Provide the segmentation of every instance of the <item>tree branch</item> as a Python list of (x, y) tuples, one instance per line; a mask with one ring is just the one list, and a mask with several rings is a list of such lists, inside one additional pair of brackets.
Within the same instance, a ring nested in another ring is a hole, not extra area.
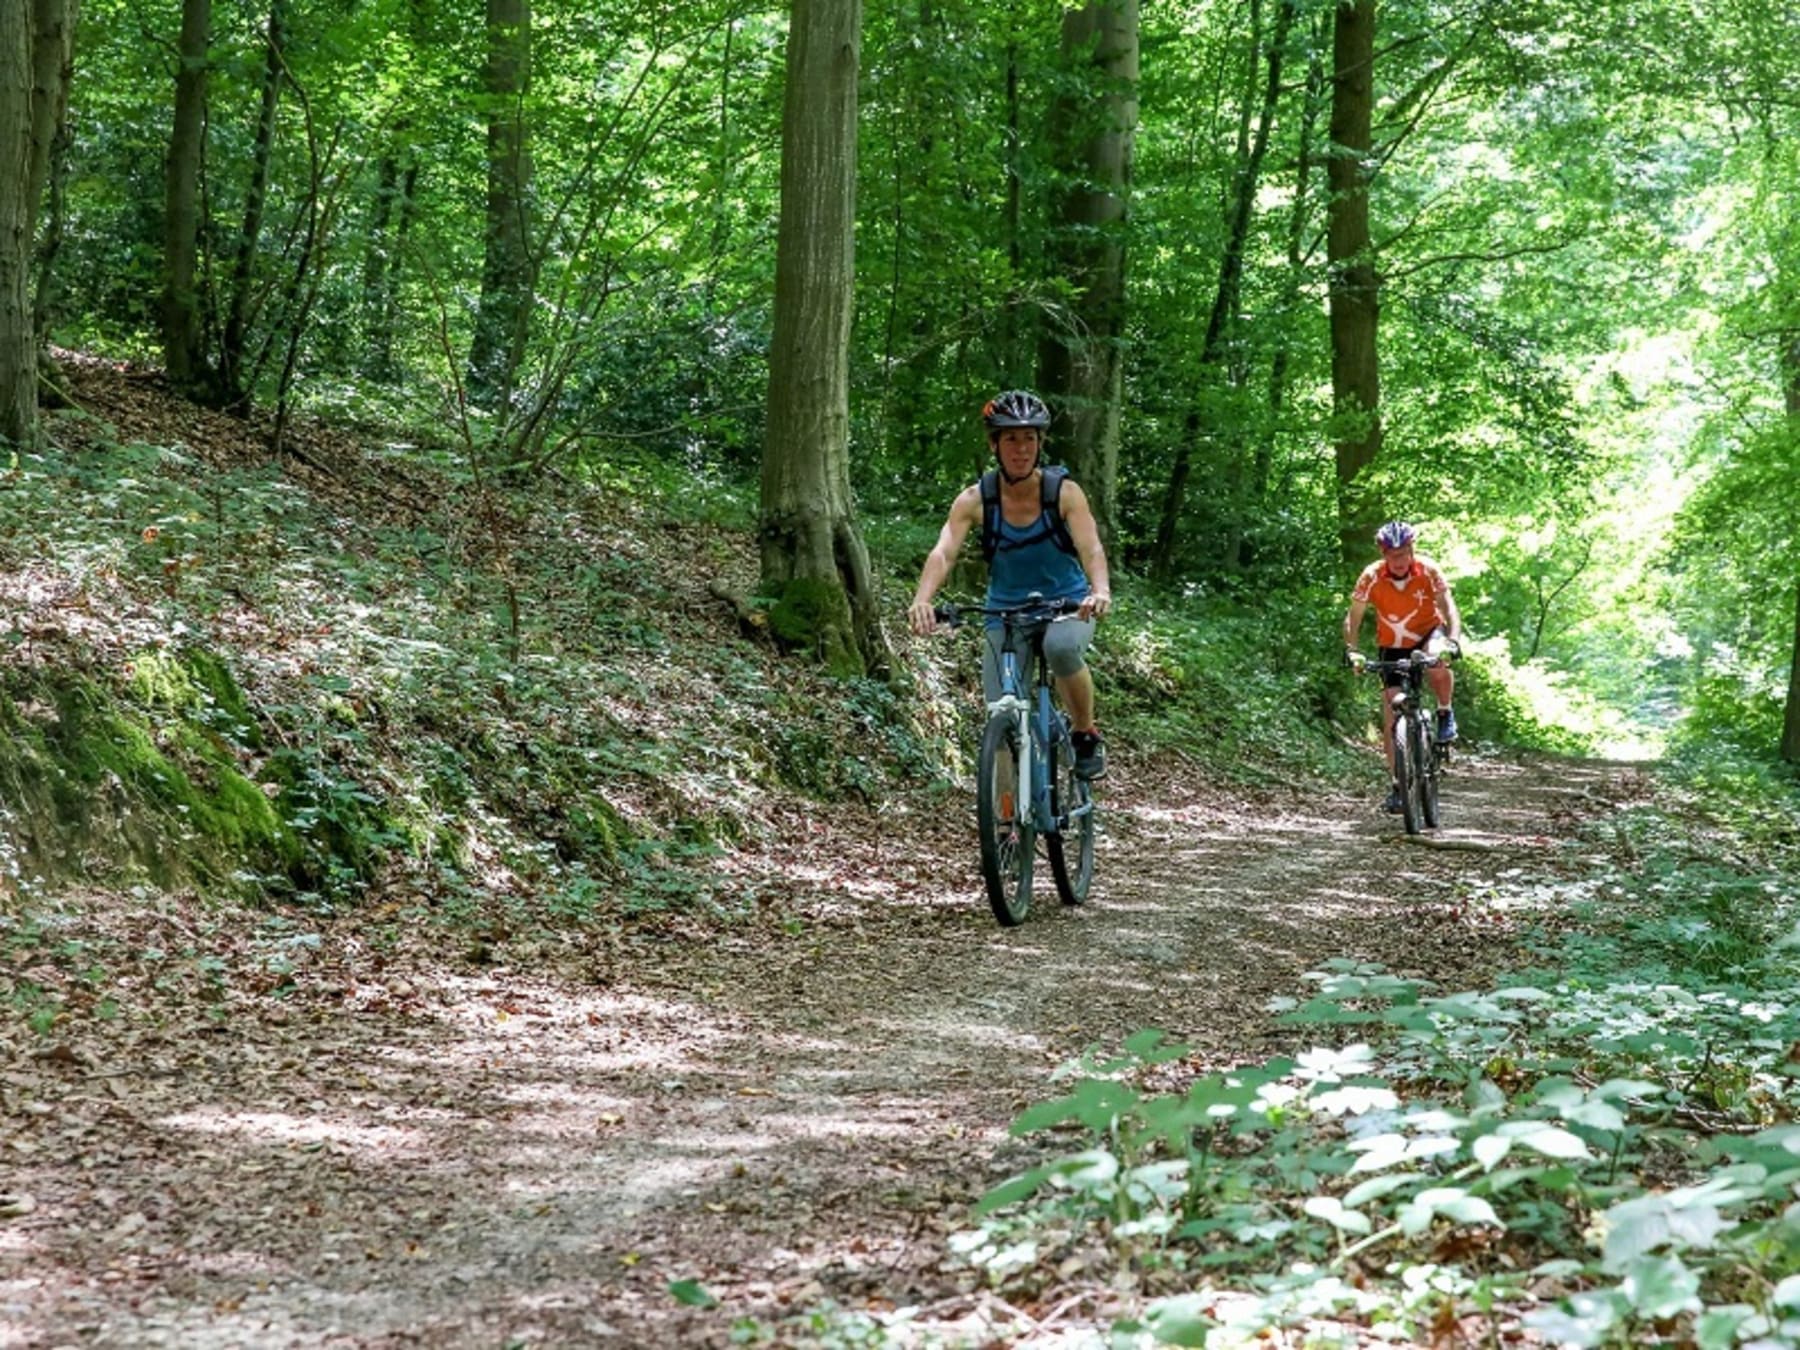
[(1453, 262), (1498, 262), (1521, 256), (1540, 255), (1560, 252), (1579, 241), (1572, 237), (1541, 244), (1521, 245), (1514, 248), (1491, 251), (1470, 251), (1445, 254), (1423, 259), (1407, 267), (1383, 274), (1383, 283), (1391, 283), (1432, 267)]

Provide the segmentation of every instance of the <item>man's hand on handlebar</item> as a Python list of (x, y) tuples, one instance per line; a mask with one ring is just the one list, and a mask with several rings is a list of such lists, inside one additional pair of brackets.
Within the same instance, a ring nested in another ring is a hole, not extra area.
[(1362, 652), (1353, 647), (1346, 646), (1344, 651), (1343, 664), (1354, 671), (1360, 672), (1366, 660)]
[(930, 600), (915, 600), (908, 610), (909, 626), (916, 635), (927, 636), (935, 632), (938, 626), (938, 617)]

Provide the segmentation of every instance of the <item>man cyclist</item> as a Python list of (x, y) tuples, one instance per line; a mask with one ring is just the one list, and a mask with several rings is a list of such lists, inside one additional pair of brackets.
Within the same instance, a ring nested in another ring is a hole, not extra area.
[[(1093, 679), (1084, 659), (1097, 621), (1110, 608), (1110, 572), (1088, 499), (1062, 468), (1042, 464), (1044, 437), (1051, 420), (1047, 406), (1032, 392), (1012, 389), (995, 396), (982, 411), (995, 466), (957, 496), (924, 566), (908, 613), (912, 631), (925, 636), (937, 628), (931, 600), (947, 578), (967, 534), (977, 529), (990, 566), (986, 606), (1018, 606), (1032, 599), (1078, 602), (1076, 617), (1016, 631), (1015, 652), (1027, 661), (1033, 636), (1041, 631), (1046, 661), (1071, 724), (1077, 774), (1093, 780), (1105, 774), (1105, 748), (1096, 720)], [(988, 702), (999, 698), (1001, 624), (990, 618), (983, 648), (983, 685)]]
[[(1383, 558), (1369, 565), (1357, 579), (1343, 627), (1347, 664), (1359, 660), (1358, 637), (1366, 610), (1372, 605), (1376, 611), (1379, 660), (1398, 660), (1423, 647), (1435, 653), (1446, 646), (1452, 656), (1460, 649), (1461, 619), (1445, 578), (1434, 562), (1414, 554), (1415, 527), (1394, 519), (1381, 526), (1375, 537)], [(1452, 702), (1454, 679), (1449, 664), (1437, 664), (1424, 673), (1438, 704), (1436, 734), (1440, 745), (1456, 740), (1458, 732)], [(1383, 744), (1391, 780), (1393, 776), (1392, 730), (1395, 716), (1392, 692), (1383, 698)], [(1394, 780), (1383, 810), (1396, 813), (1403, 809), (1400, 785)], [(1391, 691), (1403, 684), (1403, 676), (1391, 673), (1384, 676), (1384, 686)]]

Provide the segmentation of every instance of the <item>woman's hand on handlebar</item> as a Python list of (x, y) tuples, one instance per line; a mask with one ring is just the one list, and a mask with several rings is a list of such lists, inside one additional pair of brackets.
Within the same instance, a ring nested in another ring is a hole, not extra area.
[(1110, 593), (1105, 591), (1093, 591), (1081, 603), (1077, 611), (1077, 617), (1084, 620), (1091, 619), (1097, 620), (1105, 615), (1110, 608), (1111, 602)]

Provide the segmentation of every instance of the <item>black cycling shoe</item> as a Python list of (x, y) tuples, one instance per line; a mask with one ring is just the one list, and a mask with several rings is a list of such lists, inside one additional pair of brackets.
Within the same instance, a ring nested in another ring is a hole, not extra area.
[(1382, 810), (1388, 813), (1399, 814), (1403, 812), (1404, 806), (1401, 790), (1398, 785), (1393, 785), (1382, 806)]
[(1072, 732), (1071, 739), (1075, 753), (1074, 770), (1077, 777), (1092, 781), (1104, 777), (1106, 772), (1106, 760), (1104, 740), (1098, 732)]

